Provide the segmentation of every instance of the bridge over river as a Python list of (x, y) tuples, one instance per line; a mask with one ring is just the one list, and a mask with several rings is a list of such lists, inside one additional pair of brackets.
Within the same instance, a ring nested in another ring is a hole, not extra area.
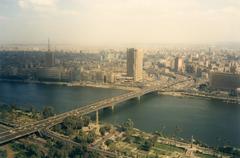
[(118, 96), (98, 101), (94, 103), (80, 107), (76, 109), (66, 112), (38, 121), (22, 126), (11, 129), (4, 132), (0, 133), (0, 145), (5, 144), (11, 141), (27, 136), (53, 126), (62, 122), (66, 117), (73, 116), (81, 116), (92, 113), (92, 112), (96, 112), (96, 116), (98, 121), (98, 111), (102, 109), (115, 106), (122, 102), (126, 101), (133, 98), (139, 98), (144, 95), (150, 93), (169, 88), (181, 83), (186, 82), (191, 80), (192, 79), (188, 79), (184, 80), (178, 81), (164, 85), (153, 87), (147, 87), (134, 91), (129, 92)]

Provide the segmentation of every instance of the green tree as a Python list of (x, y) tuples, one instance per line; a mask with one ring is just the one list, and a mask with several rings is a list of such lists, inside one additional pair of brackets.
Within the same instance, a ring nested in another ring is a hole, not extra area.
[(84, 121), (82, 119), (78, 119), (76, 123), (76, 129), (82, 129), (82, 128), (84, 125)]
[(86, 142), (86, 140), (85, 136), (79, 136), (81, 135), (77, 136), (74, 138), (74, 141), (78, 143), (85, 144)]
[(30, 157), (34, 156), (37, 157), (41, 157), (41, 153), (36, 145), (30, 144), (32, 145), (28, 145), (24, 148), (26, 148), (26, 156)]
[(76, 158), (80, 157), (80, 158), (84, 157), (84, 156), (87, 152), (87, 147), (85, 145), (81, 145), (83, 146), (76, 147), (70, 152), (69, 156), (72, 158)]
[(35, 144), (26, 144), (14, 143), (14, 147), (13, 145), (11, 146), (15, 148), (12, 149), (18, 153), (14, 156), (17, 158), (30, 158), (28, 157), (35, 158), (42, 158), (44, 154), (43, 154)]
[(65, 129), (68, 128), (74, 129), (73, 128), (75, 127), (76, 121), (71, 117), (66, 117), (63, 121), (63, 123), (62, 123)]
[(13, 157), (16, 158), (28, 158), (25, 153), (21, 152), (19, 152)]
[(94, 141), (96, 137), (95, 131), (92, 131), (88, 133), (87, 139), (87, 143), (89, 143), (89, 144), (94, 142)]
[(108, 146), (111, 145), (113, 142), (113, 140), (109, 139), (104, 143)]
[(91, 120), (92, 119), (88, 116), (84, 116), (83, 118), (83, 122), (85, 127), (88, 126)]
[(99, 130), (100, 133), (103, 137), (105, 135), (106, 131), (105, 127), (101, 127)]
[(142, 144), (141, 149), (146, 150), (144, 151), (149, 151), (153, 145), (151, 141), (149, 140), (145, 140), (144, 144)]
[(7, 158), (7, 154), (6, 150), (0, 149), (0, 157), (3, 158)]
[(130, 119), (129, 119), (125, 122), (124, 122), (122, 126), (124, 131), (131, 131), (133, 128), (134, 124), (132, 120)]
[[(81, 129), (83, 129), (81, 128), (85, 125), (83, 124), (88, 124), (90, 122), (87, 118), (86, 121), (85, 119), (86, 123), (84, 123), (84, 117), (83, 119), (75, 116), (70, 116), (72, 117), (68, 117), (64, 119), (61, 127), (64, 132), (64, 134), (69, 135), (71, 135), (72, 134), (74, 130)], [(62, 130), (59, 130), (59, 127), (58, 130), (60, 131)]]
[(70, 117), (68, 117), (64, 119), (62, 125), (62, 129), (64, 132), (65, 133), (63, 134), (70, 135), (75, 131), (73, 130), (80, 129), (83, 127), (83, 120), (78, 118), (79, 117), (72, 116)]
[(44, 118), (47, 118), (54, 115), (54, 114), (53, 110), (54, 111), (53, 107), (49, 106), (45, 106), (43, 110), (42, 114)]
[(57, 141), (56, 142), (55, 141), (51, 147), (50, 145), (50, 147), (47, 158), (63, 158), (68, 157), (68, 156), (72, 149), (72, 146), (63, 142)]
[(110, 132), (111, 128), (112, 128), (110, 124), (106, 124), (108, 125), (103, 126), (99, 129), (99, 133), (100, 132), (102, 136), (105, 135), (106, 132)]

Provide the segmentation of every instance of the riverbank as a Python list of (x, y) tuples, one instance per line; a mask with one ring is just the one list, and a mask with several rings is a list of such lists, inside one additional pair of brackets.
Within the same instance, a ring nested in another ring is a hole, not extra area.
[(127, 86), (119, 85), (103, 83), (85, 82), (84, 81), (74, 82), (53, 82), (45, 81), (27, 80), (20, 80), (4, 79), (0, 79), (0, 82), (8, 82), (25, 83), (36, 84), (53, 85), (59, 85), (71, 87), (86, 87), (97, 88), (112, 89), (123, 90), (128, 91), (132, 91), (140, 89), (136, 87), (131, 87)]
[(158, 94), (163, 95), (173, 96), (180, 97), (196, 97), (200, 98), (209, 99), (220, 100), (227, 103), (240, 104), (240, 98), (234, 97), (228, 97), (216, 96), (205, 94), (196, 93), (182, 92), (158, 92)]
[[(116, 157), (126, 157), (124, 156), (133, 157), (184, 157), (211, 158), (218, 157), (229, 158), (234, 155), (231, 153), (227, 153), (219, 151), (219, 149), (214, 149), (210, 147), (203, 147), (201, 144), (193, 143), (172, 138), (164, 137), (159, 132), (153, 133), (147, 133), (135, 128), (131, 127), (126, 129), (124, 125), (119, 125), (115, 126), (110, 124), (99, 124), (97, 127), (94, 122), (91, 121), (88, 126), (81, 129), (72, 129), (72, 134), (68, 135), (63, 134), (56, 131), (47, 129), (44, 137), (36, 137), (24, 138), (19, 141), (13, 143), (8, 145), (3, 146), (7, 152), (7, 156), (15, 157), (18, 152), (24, 153), (26, 148), (13, 148), (17, 145), (21, 144), (24, 146), (32, 145), (37, 146), (40, 142), (41, 148), (36, 149), (36, 151), (44, 152), (46, 157), (50, 145), (46, 142), (50, 142), (52, 146), (51, 148), (54, 148), (53, 144), (57, 141), (62, 143), (66, 142), (74, 146), (80, 146), (84, 144), (91, 151), (107, 156)], [(84, 136), (85, 137), (91, 138), (91, 142), (85, 142)], [(234, 154), (239, 154), (238, 149), (230, 147), (236, 153)], [(6, 150), (8, 147), (9, 151)], [(99, 129), (99, 132), (96, 130)], [(8, 128), (7, 126), (4, 128)]]
[[(20, 80), (4, 79), (0, 79), (0, 82), (9, 82), (26, 83), (35, 84), (54, 85), (60, 85), (70, 87), (84, 87), (97, 88), (112, 89), (130, 91), (135, 91), (140, 89), (136, 87), (130, 87), (122, 85), (108, 84), (88, 82), (78, 81), (80, 82), (53, 82), (43, 81), (25, 80)], [(215, 96), (207, 94), (199, 93), (180, 92), (169, 92), (161, 91), (157, 93), (161, 95), (166, 95), (180, 97), (187, 97), (185, 96), (192, 97), (196, 97), (210, 99), (222, 100), (223, 102), (236, 104), (240, 104), (240, 98), (234, 97), (230, 97), (224, 96), (226, 97), (219, 96)]]

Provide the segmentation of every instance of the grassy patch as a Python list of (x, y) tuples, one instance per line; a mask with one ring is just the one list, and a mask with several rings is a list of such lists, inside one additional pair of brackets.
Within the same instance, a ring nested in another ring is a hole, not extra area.
[(157, 148), (161, 150), (170, 151), (168, 152), (173, 152), (176, 151), (174, 152), (184, 153), (185, 151), (186, 150), (172, 145), (168, 145), (159, 143), (156, 143), (155, 148)]
[(202, 158), (216, 158), (216, 157), (206, 154), (201, 153), (197, 152), (199, 153), (194, 153), (194, 155), (199, 157)]

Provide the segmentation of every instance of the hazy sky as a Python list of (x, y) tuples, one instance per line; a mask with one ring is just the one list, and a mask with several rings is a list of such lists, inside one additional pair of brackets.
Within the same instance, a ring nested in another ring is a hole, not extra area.
[(230, 42), (240, 42), (240, 0), (0, 0), (0, 43), (37, 43), (46, 41), (49, 36), (54, 43), (91, 44), (109, 44), (146, 43), (194, 43), (221, 42), (225, 41)]

